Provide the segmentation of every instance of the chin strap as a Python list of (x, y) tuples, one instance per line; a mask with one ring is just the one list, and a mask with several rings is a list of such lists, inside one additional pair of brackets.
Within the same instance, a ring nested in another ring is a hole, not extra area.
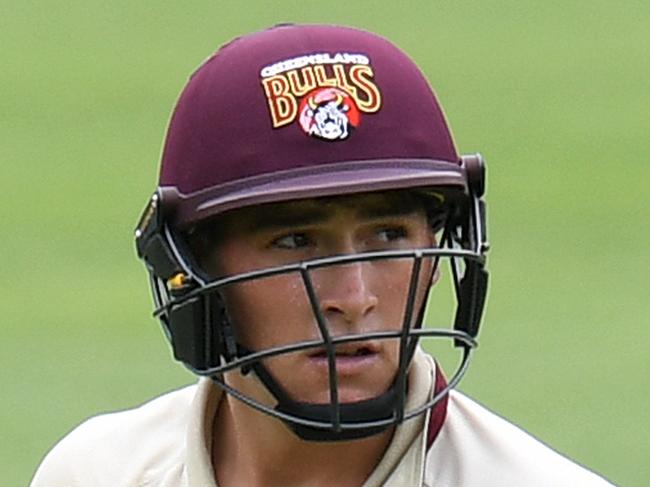
[[(283, 388), (273, 377), (262, 363), (257, 362), (247, 370), (241, 370), (245, 374), (253, 370), (272, 396), (279, 402), (274, 408), (279, 412), (308, 421), (327, 423), (332, 423), (332, 404), (318, 404), (296, 401), (292, 400)], [(391, 419), (394, 415), (397, 395), (393, 384), (386, 393), (371, 399), (350, 403), (339, 404), (340, 420), (342, 424), (366, 423)], [(301, 439), (309, 441), (328, 441), (326, 442), (353, 440), (372, 436), (386, 430), (393, 425), (389, 424), (373, 427), (345, 428), (337, 431), (332, 427), (326, 427), (320, 428), (282, 419), (284, 423)], [(246, 353), (246, 349), (240, 348), (240, 353)]]
[[(348, 423), (357, 422), (362, 423), (390, 419), (393, 415), (396, 401), (394, 388), (392, 386), (386, 393), (374, 398), (358, 402), (339, 404), (341, 423)], [(322, 429), (295, 423), (287, 423), (293, 432), (302, 439), (310, 441), (325, 441), (329, 442), (359, 439), (369, 437), (385, 431), (393, 425), (389, 423), (381, 426), (369, 427), (347, 428), (336, 431), (332, 429)], [(275, 408), (280, 412), (298, 415), (309, 420), (326, 422), (331, 421), (331, 407), (326, 404), (313, 404), (291, 401), (284, 403), (279, 403)]]

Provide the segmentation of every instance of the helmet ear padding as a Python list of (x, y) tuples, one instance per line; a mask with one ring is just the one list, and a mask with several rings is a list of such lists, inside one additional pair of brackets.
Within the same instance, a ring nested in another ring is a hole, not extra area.
[(177, 360), (191, 364), (198, 369), (205, 368), (207, 364), (205, 354), (206, 344), (207, 338), (205, 325), (205, 311), (204, 298), (194, 297), (170, 308), (168, 316), (168, 325), (174, 356)]
[[(459, 331), (462, 331), (474, 338), (477, 336), (488, 287), (488, 274), (482, 263), (467, 260), (465, 271), (459, 285), (458, 300), (458, 305), (454, 324), (454, 328)], [(456, 341), (456, 345), (462, 345), (460, 342)]]
[(186, 259), (190, 254), (182, 249), (183, 243), (172, 235), (165, 220), (162, 206), (163, 194), (158, 190), (152, 197), (142, 216), (135, 233), (137, 254), (145, 263), (151, 278), (156, 304), (161, 310), (159, 315), (172, 346), (174, 357), (196, 371), (205, 370), (219, 365), (222, 356), (228, 360), (236, 355), (235, 341), (223, 301), (218, 293), (207, 294), (199, 293), (188, 299), (177, 299), (170, 303), (170, 298), (181, 298), (197, 289), (202, 280), (200, 276), (190, 271), (188, 263), (182, 260), (181, 255)]
[[(463, 230), (465, 243), (468, 247), (483, 255), (489, 247), (487, 240), (486, 207), (482, 197), (485, 192), (485, 180), (486, 168), (484, 160), (480, 154), (462, 156), (462, 164), (465, 170), (469, 195), (469, 200), (466, 210), (467, 214), (464, 218)], [(488, 275), (484, 261), (478, 261), (470, 259), (464, 259), (465, 263), (464, 273), (456, 288), (458, 304), (455, 318), (454, 327), (457, 331), (465, 332), (473, 338), (477, 336), (485, 303), (488, 285)], [(461, 342), (456, 340), (456, 346), (464, 346)]]
[(174, 357), (178, 360), (189, 365), (198, 371), (210, 369), (219, 365), (222, 357), (230, 361), (237, 355), (237, 349), (232, 328), (223, 301), (218, 293), (212, 294), (201, 294), (171, 306), (168, 317), (168, 325)]

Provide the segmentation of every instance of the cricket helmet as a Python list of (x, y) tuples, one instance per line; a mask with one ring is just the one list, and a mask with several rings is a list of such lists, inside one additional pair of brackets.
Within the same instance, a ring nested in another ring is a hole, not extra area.
[[(442, 110), (425, 77), (410, 58), (384, 38), (358, 29), (329, 25), (283, 25), (241, 37), (221, 47), (192, 74), (175, 107), (164, 146), (158, 186), (136, 229), (136, 248), (149, 273), (156, 310), (177, 359), (198, 375), (210, 377), (229, 393), (264, 413), (280, 418), (302, 438), (314, 440), (341, 440), (371, 435), (432, 408), (462, 377), (475, 344), (487, 289), (484, 187), (484, 165), (480, 155), (462, 156), (458, 154)], [(209, 276), (201, 269), (187, 242), (187, 235), (195, 226), (231, 211), (268, 203), (392, 190), (411, 190), (434, 195), (443, 218), (441, 244), (435, 248), (334, 256), (231, 276)], [(390, 390), (380, 397), (358, 403), (339, 403), (334, 365), (336, 344), (369, 339), (367, 335), (333, 337), (313, 291), (310, 275), (317, 268), (384, 259), (412, 259), (414, 287), (423, 260), (450, 260), (457, 303), (454, 322), (448, 329), (425, 329), (421, 324), (425, 310), (416, 308), (410, 296), (401, 331), (373, 337), (400, 341), (400, 366)], [(285, 273), (300, 274), (322, 338), (265, 350), (250, 350), (237, 341), (237, 325), (231, 321), (221, 292), (226, 286)], [(414, 410), (405, 411), (408, 368), (418, 340), (433, 337), (450, 337), (462, 352), (462, 361), (446, 388)], [(264, 366), (264, 358), (324, 346), (330, 366), (330, 403), (308, 404), (293, 401)], [(256, 374), (278, 402), (274, 405), (263, 404), (228, 386), (222, 373), (235, 369)]]

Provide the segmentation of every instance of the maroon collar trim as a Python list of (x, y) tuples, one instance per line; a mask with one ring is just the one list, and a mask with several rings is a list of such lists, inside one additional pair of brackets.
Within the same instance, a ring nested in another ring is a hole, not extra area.
[[(429, 422), (427, 434), (427, 440), (426, 449), (429, 450), (437, 437), (444, 423), (447, 414), (448, 394), (447, 394), (433, 406), (429, 413)], [(447, 386), (447, 382), (438, 364), (436, 364), (435, 371), (435, 376), (434, 395), (438, 394)]]

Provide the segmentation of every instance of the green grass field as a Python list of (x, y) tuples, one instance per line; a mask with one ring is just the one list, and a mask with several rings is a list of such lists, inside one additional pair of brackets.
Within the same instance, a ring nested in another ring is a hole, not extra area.
[(150, 317), (151, 304), (144, 271), (135, 257), (131, 231), (155, 183), (162, 140), (172, 106), (189, 73), (211, 52), (232, 36), (284, 21), (333, 22), (368, 28), (391, 38), (419, 63), (441, 97), (461, 152), (483, 152), (488, 162), (492, 286), (480, 348), (461, 389), (564, 453), (623, 486), (650, 486), (648, 390), (650, 363), (650, 231), (647, 189), (650, 178), (650, 3), (641, 0), (442, 2), (438, 1), (390, 2), (220, 2), (36, 1), (0, 2), (0, 229), (2, 337), (0, 341), (0, 487), (26, 485), (44, 454), (60, 437), (85, 418), (99, 412), (130, 407), (194, 378), (172, 361), (157, 322)]

